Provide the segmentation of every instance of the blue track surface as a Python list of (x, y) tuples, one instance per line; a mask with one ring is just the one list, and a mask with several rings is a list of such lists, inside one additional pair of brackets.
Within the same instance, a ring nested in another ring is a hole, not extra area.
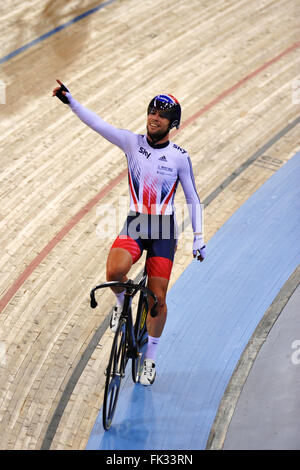
[(115, 418), (109, 432), (103, 432), (101, 411), (92, 432), (86, 449), (140, 450), (204, 449), (221, 399), (238, 360), (260, 320), (284, 284), (300, 262), (300, 151), (266, 182), (224, 225), (208, 243), (206, 261), (201, 263), (193, 261), (170, 290), (167, 298), (169, 317), (160, 343), (157, 361), (157, 378), (152, 387), (145, 388), (132, 382), (129, 368), (121, 391)]

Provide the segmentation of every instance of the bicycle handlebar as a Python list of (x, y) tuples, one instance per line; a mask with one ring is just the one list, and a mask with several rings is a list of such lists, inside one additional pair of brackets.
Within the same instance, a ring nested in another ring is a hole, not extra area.
[(154, 305), (151, 309), (150, 313), (152, 317), (156, 317), (158, 313), (156, 309), (158, 303), (156, 295), (152, 291), (146, 287), (142, 285), (138, 284), (134, 284), (133, 281), (129, 280), (124, 283), (116, 281), (111, 281), (98, 285), (90, 291), (90, 304), (91, 308), (96, 308), (98, 304), (95, 298), (95, 291), (102, 288), (111, 287), (122, 287), (133, 297), (139, 290), (144, 292), (152, 297), (154, 301)]

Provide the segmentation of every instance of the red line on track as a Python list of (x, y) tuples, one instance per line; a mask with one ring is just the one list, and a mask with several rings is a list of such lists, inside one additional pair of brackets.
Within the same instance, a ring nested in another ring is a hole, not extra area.
[(234, 85), (223, 92), (219, 95), (213, 100), (202, 108), (188, 119), (180, 126), (180, 130), (185, 127), (192, 123), (192, 122), (198, 118), (203, 114), (209, 110), (215, 105), (221, 101), (226, 97), (246, 83), (248, 81), (273, 64), (279, 60), (284, 56), (291, 52), (300, 46), (300, 41), (298, 41), (285, 50), (281, 53), (269, 61), (268, 61), (260, 67), (242, 79)]
[(127, 169), (124, 170), (116, 177), (93, 198), (79, 211), (72, 217), (69, 221), (54, 237), (33, 260), (26, 268), (1, 299), (0, 302), (0, 314), (18, 290), (32, 273), (44, 259), (66, 235), (88, 212), (116, 186), (127, 174)]
[[(93, 198), (79, 211), (73, 216), (70, 220), (54, 237), (31, 262), (3, 296), (0, 300), (0, 314), (18, 290), (24, 283), (32, 273), (46, 257), (76, 224), (103, 198), (127, 175), (127, 169), (124, 170), (116, 177)], [(179, 131), (175, 131), (173, 135), (181, 130), (193, 122), (203, 114), (236, 90), (252, 78), (279, 60), (284, 56), (291, 52), (300, 46), (300, 40), (286, 49), (281, 53), (242, 79), (231, 87), (227, 89), (189, 118), (182, 124)]]

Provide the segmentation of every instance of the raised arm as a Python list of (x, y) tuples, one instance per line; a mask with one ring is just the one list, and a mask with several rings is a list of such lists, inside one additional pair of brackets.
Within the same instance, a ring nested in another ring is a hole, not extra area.
[(79, 118), (83, 122), (106, 139), (113, 144), (119, 146), (126, 154), (127, 148), (127, 139), (130, 131), (115, 128), (115, 127), (105, 121), (99, 116), (95, 113), (82, 105), (75, 99), (73, 97), (67, 88), (63, 84), (60, 80), (56, 80), (60, 86), (55, 88), (53, 91), (53, 96), (57, 96), (60, 100), (69, 105), (72, 110)]

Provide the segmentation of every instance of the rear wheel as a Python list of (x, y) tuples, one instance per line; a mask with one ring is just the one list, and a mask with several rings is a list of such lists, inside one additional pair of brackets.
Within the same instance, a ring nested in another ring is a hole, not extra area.
[(127, 361), (126, 354), (126, 321), (121, 320), (114, 338), (109, 361), (106, 371), (106, 377), (103, 406), (103, 426), (105, 430), (109, 429), (111, 425), (115, 411), (119, 394), (120, 387), (122, 379), (125, 375), (125, 370)]
[(148, 338), (147, 330), (146, 325), (146, 319), (148, 311), (148, 302), (147, 298), (145, 294), (141, 293), (138, 306), (136, 319), (134, 328), (137, 345), (137, 357), (132, 359), (132, 378), (135, 383), (139, 381), (140, 366), (141, 366), (143, 358), (143, 354)]

